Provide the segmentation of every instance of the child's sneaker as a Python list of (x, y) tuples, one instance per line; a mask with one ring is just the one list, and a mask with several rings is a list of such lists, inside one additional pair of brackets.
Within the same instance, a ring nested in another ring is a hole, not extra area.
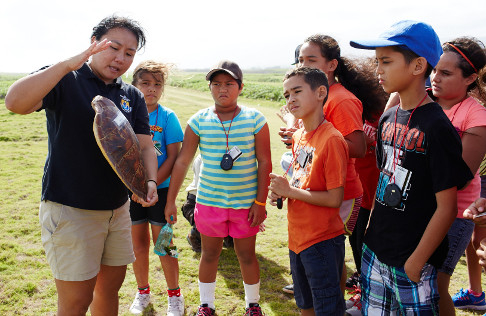
[(290, 294), (294, 294), (294, 284), (289, 284), (282, 288), (283, 292)]
[(139, 291), (137, 291), (135, 298), (129, 310), (132, 314), (141, 314), (144, 310), (149, 305), (150, 301), (150, 294), (142, 294), (141, 295)]
[(455, 307), (459, 309), (486, 310), (485, 294), (484, 290), (480, 296), (476, 296), (468, 289), (465, 290), (461, 288), (459, 292), (455, 294), (452, 298)]
[(195, 316), (214, 316), (215, 314), (215, 310), (209, 307), (208, 304), (201, 304), (198, 309), (197, 314), (196, 312)]
[(250, 303), (248, 308), (246, 308), (246, 312), (245, 312), (244, 316), (260, 316), (265, 315), (262, 311), (258, 303)]
[(357, 286), (359, 285), (359, 275), (357, 271), (356, 271), (347, 279), (346, 284), (346, 288), (349, 289), (353, 289)]
[(361, 291), (359, 287), (355, 287), (355, 290), (351, 292), (350, 293), (350, 294), (354, 294), (352, 297), (345, 302), (346, 308), (346, 310), (351, 309), (351, 308), (359, 303), (360, 303), (361, 293)]
[(174, 296), (168, 297), (168, 303), (167, 316), (180, 316), (184, 315), (185, 308), (184, 299), (183, 295), (178, 296)]

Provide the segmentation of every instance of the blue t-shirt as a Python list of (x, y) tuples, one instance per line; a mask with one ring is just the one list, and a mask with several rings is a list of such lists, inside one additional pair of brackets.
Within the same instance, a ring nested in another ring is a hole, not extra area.
[[(149, 114), (149, 121), (152, 138), (154, 144), (163, 154), (157, 157), (158, 161), (158, 169), (164, 163), (167, 158), (167, 145), (183, 141), (183, 132), (177, 116), (174, 111), (158, 104), (157, 109)], [(156, 188), (165, 188), (169, 186), (170, 180), (170, 176)]]

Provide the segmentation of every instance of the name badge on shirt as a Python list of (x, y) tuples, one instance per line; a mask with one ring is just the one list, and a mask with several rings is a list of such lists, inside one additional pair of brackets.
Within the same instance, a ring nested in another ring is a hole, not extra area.
[(399, 188), (403, 193), (404, 188), (409, 181), (411, 176), (412, 172), (403, 167), (399, 165), (397, 165), (394, 173), (394, 177), (395, 183)]
[(242, 154), (241, 150), (236, 146), (234, 146), (230, 151), (229, 149), (228, 153), (231, 157), (233, 160), (233, 162), (237, 160)]
[(297, 161), (299, 164), (301, 168), (305, 168), (306, 165), (308, 161), (309, 156), (305, 151), (304, 149), (300, 149), (297, 157)]
[(162, 156), (163, 154), (159, 148), (158, 148), (156, 144), (154, 144), (155, 151), (157, 156)]

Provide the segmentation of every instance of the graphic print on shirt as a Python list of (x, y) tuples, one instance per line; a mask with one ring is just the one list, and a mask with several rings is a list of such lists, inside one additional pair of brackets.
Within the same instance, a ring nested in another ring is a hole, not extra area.
[[(381, 136), (382, 147), (383, 151), (379, 178), (376, 193), (376, 201), (383, 205), (387, 205), (384, 201), (384, 195), (386, 186), (391, 183), (395, 183), (401, 189), (401, 203), (393, 209), (404, 211), (408, 193), (411, 187), (410, 180), (412, 175), (411, 171), (404, 168), (404, 163), (407, 153), (426, 154), (425, 141), (425, 136), (423, 132), (415, 128), (407, 129), (406, 125), (397, 123), (396, 130), (394, 122), (385, 122), (382, 129)], [(396, 141), (394, 141), (394, 134), (396, 134)], [(395, 160), (393, 159), (395, 154)]]
[(294, 161), (293, 163), (294, 167), (293, 175), (291, 181), (290, 185), (297, 188), (301, 188), (301, 185), (310, 174), (311, 169), (315, 150), (315, 148), (307, 145), (300, 149), (296, 149)]

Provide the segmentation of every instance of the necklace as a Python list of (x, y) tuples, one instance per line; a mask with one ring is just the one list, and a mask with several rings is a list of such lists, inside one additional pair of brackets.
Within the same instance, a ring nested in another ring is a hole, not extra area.
[[(402, 198), (402, 194), (401, 189), (395, 182), (395, 176), (396, 168), (398, 164), (396, 154), (397, 137), (396, 133), (397, 127), (397, 120), (398, 110), (401, 106), (399, 104), (396, 109), (394, 126), (393, 147), (393, 153), (392, 162), (393, 174), (389, 182), (384, 191), (383, 200), (386, 204), (391, 207), (397, 207), (401, 204)], [(403, 135), (399, 145), (398, 150), (402, 147), (404, 140), (409, 129), (409, 124), (413, 115), (415, 111), (424, 101), (428, 96), (427, 92), (424, 97), (413, 110), (409, 117), (407, 124), (403, 133), (401, 134)]]
[(226, 132), (225, 128), (221, 119), (218, 112), (215, 109), (215, 112), (221, 124), (226, 137), (226, 153), (224, 154), (220, 163), (221, 168), (226, 171), (232, 169), (233, 165), (233, 159), (229, 153), (229, 135), (233, 120), (234, 120), (238, 106), (236, 106), (228, 129), (228, 132)]
[[(288, 167), (283, 176), (286, 177), (296, 158), (295, 151), (299, 153), (299, 148), (302, 137), (304, 133), (303, 131), (302, 134), (301, 134), (295, 150), (292, 147), (292, 159)], [(306, 147), (309, 142), (315, 134), (319, 128), (325, 120), (325, 116), (317, 127), (312, 133), (312, 134), (305, 144), (301, 147), (300, 146), (300, 150), (301, 150)], [(283, 205), (283, 199), (281, 198), (277, 198), (277, 207), (278, 209), (282, 209)], [(305, 162), (307, 162), (307, 158), (306, 157)]]

